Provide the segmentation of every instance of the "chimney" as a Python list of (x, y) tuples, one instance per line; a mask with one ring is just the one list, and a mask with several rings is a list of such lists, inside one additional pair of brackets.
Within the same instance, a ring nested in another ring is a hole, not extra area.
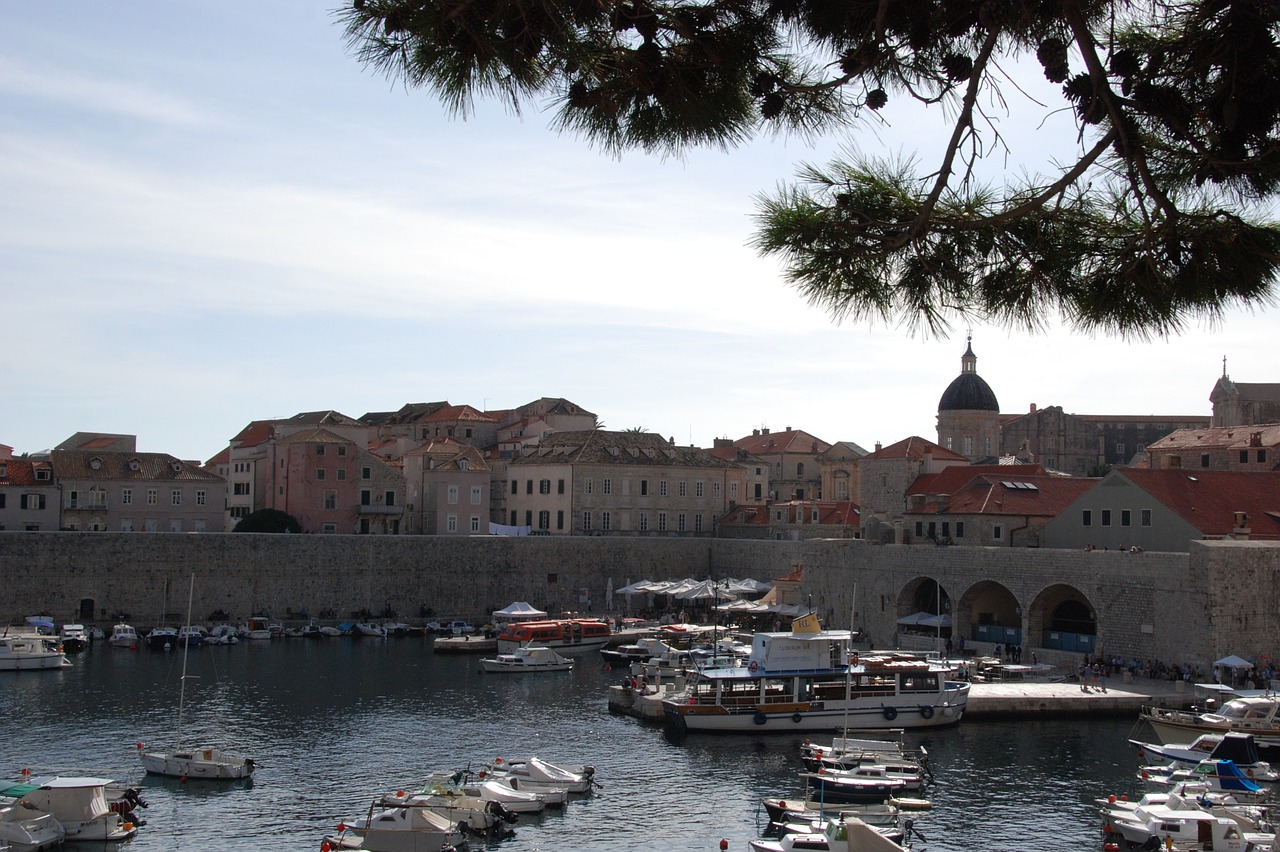
[(753, 436), (759, 437), (761, 433), (760, 429), (753, 429)]
[(874, 447), (874, 452), (878, 452), (882, 449), (882, 445), (880, 441), (876, 441)]
[(1035, 414), (1037, 410), (1037, 407), (1035, 403), (1031, 403), (1030, 406), (1030, 412), (1031, 414)]
[(762, 428), (761, 433), (762, 434), (767, 436), (770, 432), (769, 428)]
[(728, 438), (715, 438), (713, 441), (713, 449), (719, 449), (731, 447), (733, 445), (733, 441)]
[(1231, 535), (1232, 538), (1238, 540), (1246, 540), (1250, 539), (1251, 529), (1247, 526), (1248, 520), (1247, 512), (1237, 511), (1233, 513), (1234, 519), (1234, 524)]

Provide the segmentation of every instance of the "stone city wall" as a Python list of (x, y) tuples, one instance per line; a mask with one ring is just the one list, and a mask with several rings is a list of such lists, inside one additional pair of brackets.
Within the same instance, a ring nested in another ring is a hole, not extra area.
[[(750, 577), (770, 581), (803, 566), (803, 583), (792, 602), (810, 605), (832, 627), (861, 626), (881, 648), (892, 643), (898, 616), (910, 611), (912, 587), (922, 578), (935, 579), (962, 611), (966, 597), (1006, 588), (1020, 610), (1026, 646), (1039, 645), (1044, 593), (1062, 584), (1080, 592), (1098, 619), (1098, 648), (1103, 654), (1178, 662), (1205, 662), (1230, 653), (1251, 657), (1279, 650), (1280, 544), (1253, 542), (1193, 543), (1190, 553), (1130, 553), (1007, 548), (880, 546), (857, 540), (767, 541), (679, 538), (342, 536), (59, 532), (0, 534), (0, 622), (19, 623), (23, 616), (46, 612), (58, 622), (81, 620), (109, 628), (117, 613), (126, 613), (137, 626), (179, 621), (185, 612), (189, 579), (195, 574), (195, 614), (198, 621), (221, 609), (236, 623), (258, 610), (282, 619), (301, 610), (342, 620), (364, 610), (378, 617), (388, 608), (406, 621), (421, 623), (425, 612), (483, 622), (491, 611), (521, 599), (550, 612), (606, 612), (608, 591), (641, 579)], [(614, 596), (612, 612), (624, 611), (625, 598)]]

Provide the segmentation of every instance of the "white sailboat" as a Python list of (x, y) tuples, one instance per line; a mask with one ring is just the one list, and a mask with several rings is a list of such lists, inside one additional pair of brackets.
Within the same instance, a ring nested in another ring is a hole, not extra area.
[[(256, 767), (253, 759), (225, 752), (213, 747), (189, 747), (182, 744), (182, 732), (189, 647), (184, 644), (177, 731), (174, 748), (169, 751), (148, 751), (143, 743), (138, 743), (138, 749), (144, 768), (149, 773), (186, 779), (198, 778), (209, 779), (242, 779), (251, 777)], [(189, 594), (187, 620), (190, 624), (194, 582), (193, 574)]]

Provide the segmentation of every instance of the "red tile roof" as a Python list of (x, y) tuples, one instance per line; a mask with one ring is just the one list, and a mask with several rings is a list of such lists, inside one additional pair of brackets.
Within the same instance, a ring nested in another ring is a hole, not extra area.
[(1235, 524), (1235, 512), (1242, 511), (1248, 515), (1247, 523), (1253, 538), (1280, 539), (1280, 472), (1199, 471), (1177, 470), (1144, 470), (1124, 469), (1115, 471), (1111, 475), (1124, 477), (1192, 525), (1206, 536), (1224, 536), (1231, 533)]
[(947, 449), (937, 444), (917, 436), (913, 436), (877, 450), (863, 458), (872, 460), (902, 458), (921, 459), (928, 453), (936, 459), (945, 460), (967, 461), (967, 457)]
[(469, 421), (498, 422), (499, 418), (486, 412), (482, 412), (469, 405), (451, 405), (443, 407), (422, 418), (422, 422), (437, 421)]
[(1098, 479), (1071, 478), (1049, 475), (1004, 477), (999, 474), (976, 476), (959, 491), (952, 493), (949, 501), (930, 501), (918, 508), (907, 510), (906, 515), (1004, 515), (1031, 516), (1051, 518), (1058, 515), (1083, 494), (1098, 484)]
[(830, 448), (830, 444), (802, 430), (788, 430), (780, 432), (772, 432), (744, 437), (733, 442), (734, 446), (758, 455), (774, 455), (784, 453), (821, 453)]
[(937, 473), (921, 475), (907, 488), (906, 495), (924, 495), (953, 494), (962, 489), (976, 477), (985, 475), (1004, 479), (1047, 475), (1047, 471), (1040, 465), (1036, 464), (1017, 464), (1013, 465), (952, 465)]

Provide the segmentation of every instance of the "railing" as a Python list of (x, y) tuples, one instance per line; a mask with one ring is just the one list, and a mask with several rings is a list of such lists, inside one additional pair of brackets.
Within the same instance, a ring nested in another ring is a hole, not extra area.
[(68, 501), (66, 508), (70, 510), (105, 510), (108, 506), (107, 499), (101, 499), (81, 500), (77, 499)]

